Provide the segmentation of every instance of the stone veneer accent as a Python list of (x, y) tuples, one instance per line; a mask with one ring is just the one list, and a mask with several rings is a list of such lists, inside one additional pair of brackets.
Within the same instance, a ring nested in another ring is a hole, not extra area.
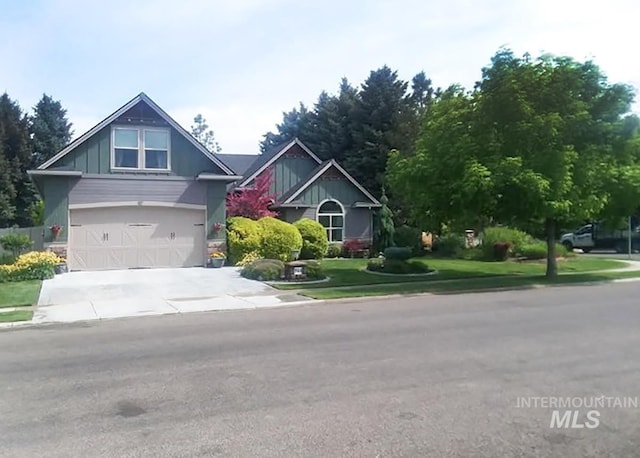
[(50, 251), (63, 258), (67, 259), (67, 244), (65, 243), (49, 243), (44, 245), (45, 252), (46, 251)]

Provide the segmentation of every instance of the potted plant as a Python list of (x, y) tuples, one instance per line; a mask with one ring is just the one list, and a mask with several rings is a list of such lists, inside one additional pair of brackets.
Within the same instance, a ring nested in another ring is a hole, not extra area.
[(226, 259), (226, 257), (224, 253), (220, 251), (216, 251), (210, 254), (208, 265), (207, 266), (211, 268), (220, 268), (224, 266)]
[(57, 264), (54, 266), (54, 270), (55, 274), (62, 274), (68, 272), (68, 268), (67, 266), (66, 259), (62, 257), (58, 256)]
[(59, 224), (55, 223), (49, 227), (50, 231), (52, 235), (53, 240), (57, 240), (59, 236), (59, 235), (62, 231), (62, 226)]

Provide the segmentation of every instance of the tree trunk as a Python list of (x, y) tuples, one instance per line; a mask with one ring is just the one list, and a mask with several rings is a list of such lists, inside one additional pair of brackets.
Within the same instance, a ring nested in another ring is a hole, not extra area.
[(550, 279), (556, 278), (558, 273), (556, 255), (556, 240), (555, 236), (556, 228), (556, 223), (555, 219), (551, 218), (547, 218), (545, 221), (545, 225), (547, 241), (547, 264), (546, 277)]

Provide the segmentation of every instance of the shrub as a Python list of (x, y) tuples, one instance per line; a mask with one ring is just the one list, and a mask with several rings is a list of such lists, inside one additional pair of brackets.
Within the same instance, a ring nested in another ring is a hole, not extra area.
[(15, 232), (10, 232), (0, 237), (0, 245), (4, 250), (9, 251), (16, 257), (25, 250), (33, 245), (34, 242), (30, 239), (28, 235)]
[(327, 249), (326, 256), (328, 258), (335, 258), (339, 257), (343, 249), (343, 248), (341, 243), (334, 242), (329, 244)]
[(261, 242), (260, 227), (256, 221), (248, 218), (236, 216), (227, 219), (227, 239), (228, 253), (230, 262), (234, 264), (243, 259), (248, 253), (255, 252), (260, 252)]
[(457, 257), (461, 255), (466, 248), (465, 239), (462, 235), (456, 234), (448, 234), (438, 237), (435, 241), (432, 249), (439, 255), (445, 257)]
[(382, 271), (384, 266), (384, 260), (380, 258), (373, 258), (368, 261), (367, 266), (367, 270), (372, 271)]
[(490, 227), (484, 230), (482, 244), (483, 250), (487, 259), (496, 259), (494, 247), (496, 243), (508, 243), (510, 247), (508, 255), (519, 252), (523, 246), (534, 242), (533, 238), (528, 234), (520, 230), (507, 227)]
[(510, 242), (496, 242), (493, 246), (493, 260), (498, 261), (505, 261), (508, 259), (512, 246)]
[(241, 260), (234, 264), (237, 266), (245, 266), (255, 261), (262, 259), (260, 255), (257, 251), (254, 251), (247, 253), (243, 256)]
[(11, 254), (7, 253), (3, 253), (5, 254), (0, 254), (0, 265), (7, 265), (15, 263), (16, 257)]
[(427, 265), (417, 261), (409, 261), (397, 259), (387, 259), (375, 258), (369, 260), (367, 264), (367, 270), (376, 272), (380, 272), (394, 274), (407, 274), (428, 273), (430, 270)]
[(407, 247), (389, 247), (384, 250), (384, 255), (385, 259), (390, 260), (397, 260), (406, 261), (412, 257), (412, 253), (411, 248)]
[(65, 262), (65, 259), (58, 256), (55, 253), (46, 251), (33, 251), (19, 256), (13, 264), (9, 265), (0, 265), (0, 282), (9, 281), (42, 280), (51, 278), (56, 274), (54, 269), (57, 264)]
[(245, 266), (241, 271), (241, 276), (248, 279), (263, 281), (269, 281), (278, 280), (284, 275), (284, 262), (277, 259), (260, 259)]
[(546, 259), (547, 255), (547, 247), (546, 243), (542, 242), (532, 243), (523, 245), (516, 253), (517, 256), (520, 256), (531, 260)]
[(321, 259), (327, 251), (328, 247), (328, 242), (326, 230), (319, 222), (306, 218), (302, 218), (294, 223), (294, 225), (301, 234), (303, 242), (300, 254), (300, 259)]
[(260, 253), (263, 258), (272, 259), (279, 259), (283, 261), (288, 261), (292, 259), (292, 250), (301, 250), (303, 242), (302, 237), (299, 231), (294, 225), (272, 217), (264, 217), (257, 221), (260, 228), (260, 239), (261, 237)]
[(313, 260), (306, 262), (306, 268), (307, 278), (312, 279), (321, 279), (325, 277), (321, 266), (320, 262)]
[(394, 240), (397, 247), (410, 247), (413, 256), (418, 256), (423, 252), (422, 243), (422, 232), (420, 229), (406, 225), (402, 225), (395, 229)]
[(365, 250), (369, 249), (369, 242), (363, 240), (357, 239), (351, 239), (346, 241), (342, 245), (343, 249), (346, 255), (350, 257), (354, 257), (359, 254), (364, 254)]
[[(523, 245), (520, 249), (516, 254), (517, 256), (521, 256), (525, 258), (533, 260), (546, 259), (547, 257), (547, 246), (546, 242), (542, 241), (538, 241), (536, 242)], [(556, 257), (569, 257), (576, 254), (570, 252), (561, 244), (556, 244), (555, 247), (556, 253)]]

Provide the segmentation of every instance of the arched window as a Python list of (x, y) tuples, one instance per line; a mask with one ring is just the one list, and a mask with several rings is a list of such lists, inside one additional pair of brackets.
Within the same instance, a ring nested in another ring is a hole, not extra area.
[(338, 202), (334, 200), (326, 200), (319, 205), (317, 212), (317, 221), (325, 227), (327, 232), (327, 237), (330, 242), (341, 242), (344, 238), (344, 218), (345, 214), (343, 206)]

